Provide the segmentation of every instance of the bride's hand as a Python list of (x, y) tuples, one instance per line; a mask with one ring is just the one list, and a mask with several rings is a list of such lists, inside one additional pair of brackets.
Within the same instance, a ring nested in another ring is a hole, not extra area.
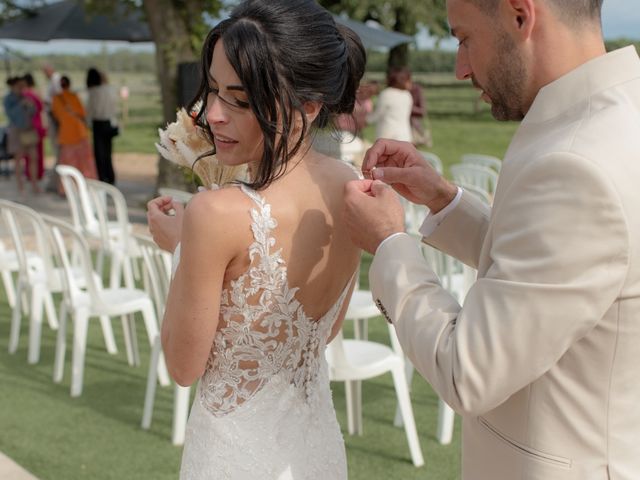
[(181, 238), (182, 224), (184, 211), (184, 207), (181, 203), (174, 201), (172, 197), (168, 196), (161, 196), (148, 202), (147, 207), (147, 215), (149, 230), (156, 244), (162, 249), (170, 252), (174, 251)]

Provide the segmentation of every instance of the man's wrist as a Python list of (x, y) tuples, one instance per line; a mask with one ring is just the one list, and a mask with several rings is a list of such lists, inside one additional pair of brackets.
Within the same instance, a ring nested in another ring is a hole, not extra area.
[(453, 201), (458, 193), (458, 187), (455, 185), (443, 179), (439, 191), (439, 193), (435, 199), (427, 205), (432, 214), (436, 214), (443, 209)]

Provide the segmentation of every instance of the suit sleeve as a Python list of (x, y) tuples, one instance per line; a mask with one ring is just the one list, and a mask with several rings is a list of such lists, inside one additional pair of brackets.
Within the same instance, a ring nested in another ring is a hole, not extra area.
[(627, 272), (629, 250), (628, 229), (617, 193), (603, 170), (586, 159), (568, 154), (554, 154), (538, 160), (523, 170), (505, 192), (492, 217), (490, 263), (487, 273), (470, 289), (462, 309), (439, 284), (437, 278), (424, 261), (416, 243), (407, 236), (396, 237), (382, 247), (375, 257), (370, 270), (370, 282), (373, 295), (385, 308), (393, 322), (405, 352), (418, 370), (453, 409), (464, 415), (480, 415), (492, 409), (548, 371), (572, 345), (594, 328), (619, 295)]
[[(490, 208), (473, 194), (463, 190), (462, 196), (458, 205), (446, 217), (434, 232), (423, 240), (424, 242), (476, 269), (478, 268), (480, 252), (488, 228), (490, 215)], [(464, 230), (463, 236), (459, 233)]]

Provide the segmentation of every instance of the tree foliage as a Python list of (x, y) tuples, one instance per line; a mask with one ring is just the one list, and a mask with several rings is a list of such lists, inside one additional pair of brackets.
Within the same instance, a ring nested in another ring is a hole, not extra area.
[[(320, 4), (334, 13), (347, 15), (352, 19), (362, 21), (373, 20), (379, 23), (385, 28), (413, 36), (423, 27), (433, 36), (439, 39), (447, 37), (449, 33), (446, 15), (446, 7), (445, 0), (319, 0)], [(389, 56), (389, 65), (408, 65), (409, 61), (408, 55), (409, 50), (406, 44), (391, 49)]]

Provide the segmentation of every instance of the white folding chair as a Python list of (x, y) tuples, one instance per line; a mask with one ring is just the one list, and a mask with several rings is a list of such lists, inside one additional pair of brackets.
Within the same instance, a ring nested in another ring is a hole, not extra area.
[[(95, 276), (88, 245), (84, 237), (71, 225), (63, 221), (47, 216), (45, 220), (50, 229), (57, 255), (64, 271), (63, 279), (66, 284), (65, 293), (63, 297), (56, 346), (53, 378), (56, 383), (62, 382), (66, 349), (66, 336), (67, 314), (72, 314), (74, 328), (73, 335), (71, 397), (77, 397), (82, 393), (84, 365), (89, 318), (95, 316), (102, 317), (123, 316), (140, 312), (143, 318), (151, 346), (159, 332), (154, 307), (150, 297), (145, 291), (131, 288), (103, 288), (99, 278)], [(86, 280), (86, 288), (80, 288), (72, 272), (71, 259), (71, 251), (75, 256)], [(170, 383), (164, 362), (159, 362), (158, 373), (161, 383), (165, 385)]]
[[(129, 220), (128, 209), (124, 195), (114, 186), (105, 182), (89, 179), (85, 179), (86, 187), (91, 199), (91, 203), (95, 206), (95, 212), (98, 223), (99, 236), (103, 251), (111, 257), (110, 274), (110, 287), (114, 288), (123, 285), (129, 288), (134, 287), (134, 275), (136, 268), (136, 259), (141, 257), (141, 253), (134, 238), (131, 234), (132, 226)], [(111, 220), (109, 212), (111, 206), (115, 214), (115, 219)], [(124, 276), (124, 283), (121, 282), (121, 276)]]
[[(160, 249), (148, 236), (137, 235), (136, 239), (142, 253), (145, 268), (144, 273), (147, 290), (153, 299), (156, 309), (157, 316), (160, 320), (164, 314), (165, 304), (170, 282), (171, 270), (171, 254)], [(160, 335), (157, 335), (153, 343), (149, 368), (141, 427), (147, 431), (151, 425), (158, 375), (158, 364), (163, 361), (161, 341)], [(190, 387), (184, 387), (176, 384), (174, 388), (174, 401), (172, 435), (172, 444), (181, 446), (184, 442), (189, 406)]]
[[(396, 349), (383, 344), (366, 340), (344, 339), (341, 331), (327, 347), (326, 356), (329, 367), (329, 373), (331, 381), (345, 381), (345, 390), (354, 389), (354, 383), (378, 376), (388, 372), (392, 374), (396, 394), (400, 408), (413, 464), (417, 467), (424, 465), (424, 461), (416, 429), (407, 382), (405, 375), (404, 355), (396, 353)], [(361, 423), (358, 413), (354, 411), (356, 406), (347, 402), (347, 409), (351, 411), (351, 416)], [(398, 343), (392, 326), (389, 330), (392, 343)], [(363, 427), (360, 425), (355, 427), (361, 432)]]
[[(49, 326), (55, 331), (58, 327), (58, 321), (54, 305), (52, 293), (60, 290), (52, 265), (49, 245), (39, 215), (32, 209), (23, 205), (8, 201), (0, 201), (0, 209), (6, 225), (10, 232), (15, 249), (15, 253), (18, 266), (18, 274), (16, 284), (15, 300), (12, 312), (9, 347), (9, 353), (14, 354), (17, 350), (19, 341), (20, 327), (23, 313), (30, 313), (29, 329), (28, 362), (32, 364), (39, 362), (43, 310), (46, 311)], [(33, 243), (34, 247), (31, 258), (27, 259), (27, 252), (25, 246), (29, 243)]]
[[(97, 210), (102, 205), (95, 203), (87, 185), (87, 180), (77, 168), (67, 165), (57, 165), (55, 169), (62, 183), (69, 206), (73, 225), (78, 231), (83, 233), (90, 239), (99, 241), (99, 247), (97, 253), (96, 269), (101, 276), (103, 271), (107, 245), (104, 245), (102, 240), (103, 236), (101, 229), (106, 227), (101, 226)], [(117, 221), (107, 222), (106, 228), (109, 236), (120, 237), (121, 224)]]
[(0, 238), (0, 274), (9, 306), (13, 309), (15, 302), (15, 287), (13, 278), (13, 274), (18, 272), (19, 268), (16, 251), (8, 248)]
[(468, 153), (461, 156), (461, 163), (478, 165), (488, 167), (494, 170), (499, 173), (502, 165), (502, 161), (498, 158), (493, 156), (481, 154)]
[(478, 188), (484, 191), (491, 197), (495, 194), (498, 180), (498, 173), (494, 170), (488, 167), (466, 163), (461, 163), (450, 166), (450, 171), (454, 183), (461, 185), (470, 185)]

